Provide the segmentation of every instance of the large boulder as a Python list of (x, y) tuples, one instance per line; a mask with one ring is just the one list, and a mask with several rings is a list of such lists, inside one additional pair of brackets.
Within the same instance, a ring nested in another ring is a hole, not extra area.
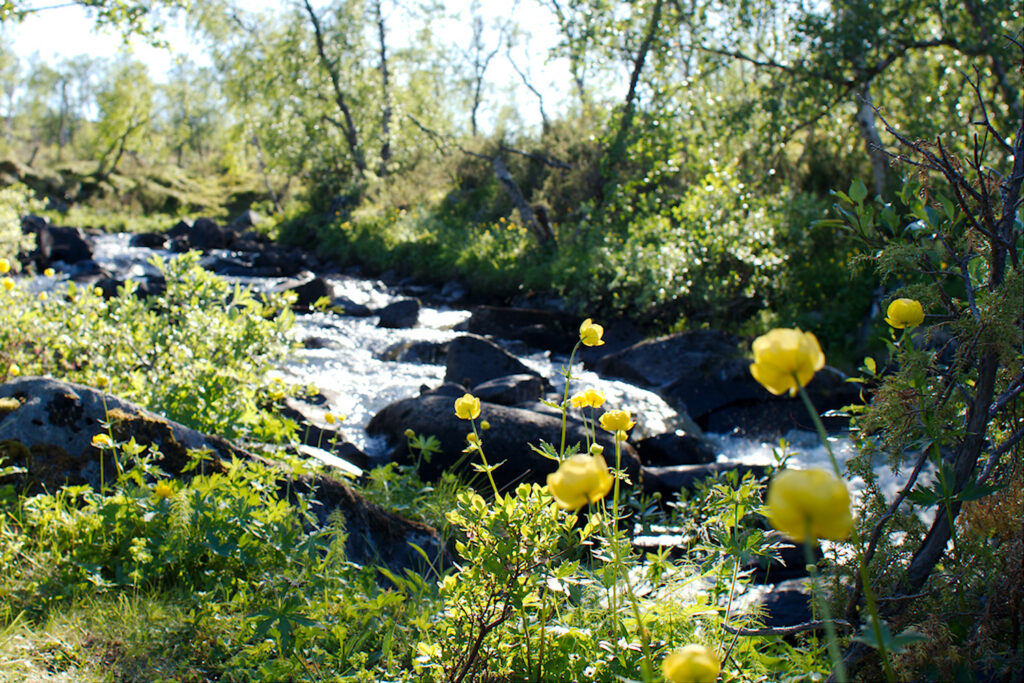
[(29, 215), (22, 218), (22, 231), (27, 234), (34, 234), (36, 239), (36, 248), (29, 256), (29, 260), (34, 261), (37, 267), (41, 269), (50, 266), (53, 262), (61, 261), (68, 264), (72, 264), (91, 259), (93, 254), (91, 245), (81, 228), (51, 225), (45, 218)]
[[(596, 364), (599, 372), (620, 377), (656, 390), (677, 410), (684, 411), (706, 432), (732, 432), (753, 438), (776, 438), (793, 429), (813, 430), (814, 426), (800, 399), (772, 395), (754, 380), (749, 371), (751, 361), (739, 337), (712, 330), (696, 330), (644, 341), (604, 357)], [(845, 377), (836, 369), (825, 367), (808, 385), (807, 390), (820, 413), (859, 401), (858, 388), (845, 382)], [(846, 426), (845, 419), (831, 418), (825, 423), (828, 428), (839, 430)]]
[(511, 406), (527, 403), (534, 403), (540, 400), (545, 388), (544, 380), (537, 375), (525, 374), (517, 374), (489, 380), (473, 387), (470, 393), (486, 402)]
[(174, 477), (187, 478), (193, 475), (182, 470), (190, 461), (189, 451), (206, 449), (214, 456), (203, 465), (206, 472), (226, 471), (233, 459), (255, 462), (280, 471), (279, 494), (310, 493), (320, 504), (312, 508), (322, 525), (336, 509), (344, 515), (347, 530), (346, 551), (349, 560), (362, 563), (382, 563), (398, 571), (410, 568), (424, 569), (422, 559), (414, 545), (424, 550), (433, 562), (444, 561), (445, 551), (437, 531), (428, 525), (407, 520), (372, 503), (334, 477), (324, 474), (290, 475), (276, 463), (218, 437), (206, 435), (173, 422), (116, 397), (85, 386), (50, 379), (22, 378), (0, 385), (0, 453), (6, 457), (5, 464), (25, 468), (25, 473), (16, 476), (15, 487), (31, 492), (54, 491), (66, 485), (88, 485), (99, 489), (101, 457), (107, 477), (117, 470), (109, 451), (101, 453), (91, 443), (94, 435), (107, 431), (100, 422), (108, 421), (114, 438), (120, 442), (133, 438), (140, 444), (157, 446), (161, 457), (154, 463)]
[(494, 343), (481, 337), (468, 335), (463, 335), (449, 342), (446, 364), (445, 381), (458, 383), (470, 388), (487, 381), (510, 375), (525, 374), (539, 377), (539, 373), (529, 368), (515, 357)]
[(457, 329), (483, 336), (488, 336), (501, 339), (521, 341), (531, 346), (561, 353), (568, 353), (578, 339), (578, 327), (581, 321), (577, 316), (561, 312), (527, 308), (505, 307), (483, 305), (473, 308), (470, 318), (458, 325)]
[(236, 236), (234, 232), (221, 226), (212, 218), (201, 217), (195, 220), (188, 234), (189, 242), (193, 248), (203, 250), (220, 249), (227, 248)]
[[(387, 435), (399, 445), (391, 455), (397, 460), (406, 462), (410, 459), (403, 434), (409, 428), (418, 434), (433, 435), (440, 441), (441, 452), (433, 455), (429, 462), (419, 462), (421, 476), (428, 480), (438, 479), (442, 472), (450, 470), (473, 476), (472, 463), (480, 463), (479, 453), (464, 454), (463, 449), (467, 446), (466, 435), (472, 430), (470, 423), (456, 417), (453, 406), (459, 388), (444, 384), (444, 396), (432, 393), (399, 401), (388, 406), (374, 416), (366, 428), (370, 434)], [(557, 463), (538, 454), (530, 446), (545, 441), (558, 447), (561, 439), (561, 419), (556, 416), (519, 408), (482, 402), (480, 420), (487, 420), (491, 426), (489, 430), (480, 432), (486, 457), (491, 465), (502, 464), (493, 474), (499, 488), (508, 489), (520, 482), (545, 483), (547, 475), (557, 469)], [(639, 464), (635, 451), (629, 443), (622, 443), (622, 463), (634, 483), (638, 482)], [(566, 444), (587, 443), (582, 423), (569, 419), (566, 430)], [(598, 442), (605, 447), (605, 457), (609, 465), (614, 465), (614, 444), (610, 434), (598, 431)], [(478, 475), (475, 483), (478, 488), (486, 487), (486, 479)]]

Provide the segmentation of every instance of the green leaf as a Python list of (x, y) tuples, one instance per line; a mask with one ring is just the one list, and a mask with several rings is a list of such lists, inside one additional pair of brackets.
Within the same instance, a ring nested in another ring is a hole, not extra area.
[(867, 196), (867, 189), (863, 182), (859, 179), (855, 179), (850, 185), (849, 196), (856, 204), (861, 204)]

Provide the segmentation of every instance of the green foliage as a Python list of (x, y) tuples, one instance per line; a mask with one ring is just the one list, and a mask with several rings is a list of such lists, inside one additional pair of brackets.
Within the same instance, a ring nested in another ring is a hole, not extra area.
[(0, 333), (0, 345), (7, 360), (17, 363), (25, 374), (50, 374), (93, 385), (101, 375), (109, 380), (112, 392), (198, 430), (230, 436), (255, 435), (276, 441), (287, 437), (290, 427), (268, 409), (266, 370), (283, 359), (291, 345), (286, 333), (294, 319), (283, 297), (256, 298), (250, 291), (232, 285), (199, 267), (197, 252), (165, 262), (154, 262), (166, 278), (166, 292), (143, 300), (135, 294), (136, 285), (130, 281), (115, 297), (105, 299), (93, 290), (67, 283), (44, 299), (20, 287), (2, 294), (8, 305), (8, 323)]
[(13, 270), (18, 268), (18, 254), (32, 251), (35, 247), (35, 239), (33, 235), (24, 235), (21, 228), (21, 217), (38, 209), (38, 205), (29, 189), (22, 185), (17, 184), (0, 189), (0, 258), (7, 258)]

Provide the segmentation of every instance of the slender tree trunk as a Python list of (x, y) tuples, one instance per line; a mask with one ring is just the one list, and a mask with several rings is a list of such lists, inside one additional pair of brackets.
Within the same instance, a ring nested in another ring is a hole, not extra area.
[(367, 168), (364, 154), (358, 138), (358, 132), (344, 93), (341, 87), (341, 82), (336, 63), (329, 59), (326, 53), (322, 29), (319, 19), (308, 0), (304, 0), (304, 5), (313, 26), (319, 59), (322, 67), (327, 73), (331, 81), (335, 97), (336, 104), (343, 117), (343, 122), (337, 122), (332, 118), (327, 119), (341, 129), (357, 170), (361, 176), (365, 175)]
[(654, 7), (643, 39), (635, 57), (628, 90), (624, 103), (622, 116), (611, 151), (613, 161), (617, 161), (624, 152), (627, 138), (631, 128), (635, 112), (635, 103), (638, 84), (646, 59), (658, 30), (662, 13), (663, 0), (657, 0)]
[(859, 100), (856, 118), (872, 167), (875, 194), (880, 195), (884, 193), (888, 180), (889, 167), (888, 158), (877, 127), (870, 89), (871, 81), (864, 83), (859, 94)]
[(380, 162), (377, 174), (384, 178), (388, 172), (388, 165), (392, 156), (391, 143), (391, 121), (393, 113), (393, 106), (390, 85), (390, 80), (386, 46), (386, 31), (381, 9), (381, 0), (377, 0), (374, 4), (375, 16), (379, 45), (380, 64), (379, 68), (382, 80), (382, 86), (383, 106), (381, 114), (381, 138)]

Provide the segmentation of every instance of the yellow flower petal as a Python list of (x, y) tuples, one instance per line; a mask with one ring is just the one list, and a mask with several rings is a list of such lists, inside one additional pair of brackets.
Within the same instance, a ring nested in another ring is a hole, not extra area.
[(570, 510), (578, 509), (589, 502), (593, 503), (603, 498), (611, 489), (614, 480), (609, 471), (602, 455), (576, 454), (562, 462), (558, 470), (547, 477), (548, 488), (558, 505), (563, 508)]
[(795, 394), (799, 385), (806, 386), (817, 371), (825, 366), (825, 357), (815, 336), (809, 332), (803, 332), (799, 329), (777, 328), (757, 338), (753, 343), (754, 361), (750, 366), (751, 375), (772, 394), (779, 395), (789, 390), (791, 396)]
[(468, 420), (476, 419), (480, 415), (481, 409), (480, 404), (480, 400), (468, 393), (455, 400), (454, 408), (456, 416), (461, 419)]
[(920, 326), (924, 320), (924, 313), (922, 305), (918, 301), (907, 298), (899, 298), (891, 302), (887, 309), (887, 316), (884, 320), (892, 327), (898, 329)]
[(592, 319), (588, 318), (581, 325), (579, 329), (580, 337), (581, 342), (586, 346), (599, 346), (605, 343), (602, 338), (604, 330), (602, 326), (592, 322)]
[(702, 645), (696, 644), (689, 644), (670, 653), (663, 662), (662, 668), (665, 679), (670, 683), (712, 683), (717, 680), (720, 670), (720, 664), (713, 650)]
[(770, 483), (766, 499), (766, 515), (773, 527), (795, 541), (804, 542), (809, 531), (811, 537), (838, 541), (846, 539), (854, 527), (849, 493), (845, 483), (832, 473), (822, 469), (794, 470), (787, 469), (776, 474)]
[(612, 410), (604, 413), (599, 420), (602, 428), (607, 431), (612, 433), (625, 432), (632, 428), (635, 424), (628, 411), (620, 410)]

